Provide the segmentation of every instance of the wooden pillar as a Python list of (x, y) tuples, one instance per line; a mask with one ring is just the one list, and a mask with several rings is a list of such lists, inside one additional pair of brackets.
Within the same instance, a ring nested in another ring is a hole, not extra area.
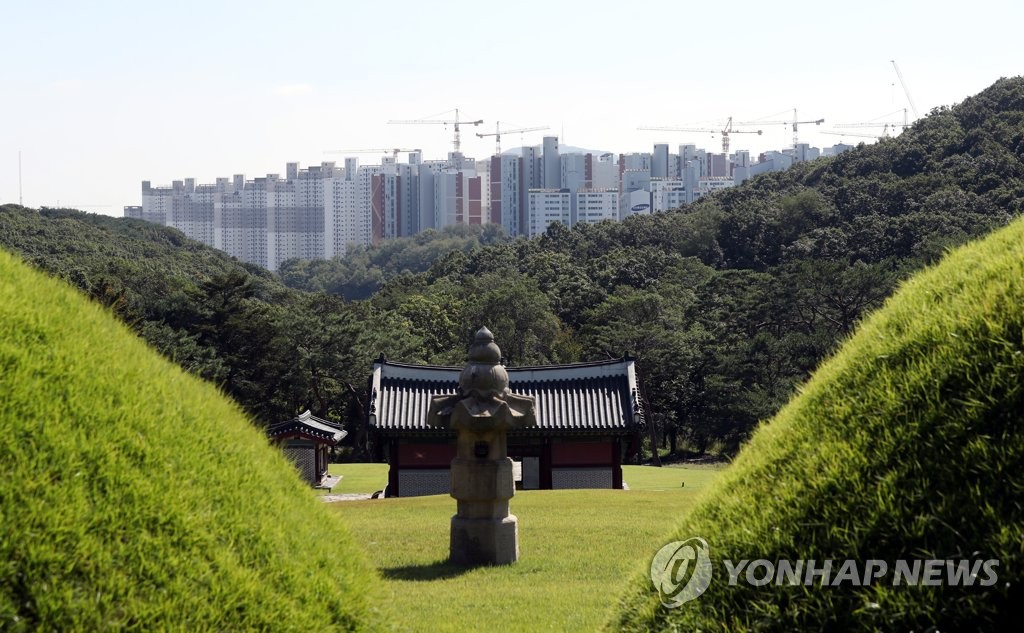
[(540, 460), (540, 475), (539, 488), (551, 490), (553, 486), (552, 479), (552, 455), (551, 440), (545, 437), (541, 451)]
[(612, 489), (622, 489), (623, 478), (622, 473), (622, 448), (620, 438), (615, 438), (612, 442)]
[(387, 492), (386, 497), (395, 497), (399, 496), (399, 467), (400, 467), (398, 455), (398, 439), (392, 439), (388, 441), (389, 465)]

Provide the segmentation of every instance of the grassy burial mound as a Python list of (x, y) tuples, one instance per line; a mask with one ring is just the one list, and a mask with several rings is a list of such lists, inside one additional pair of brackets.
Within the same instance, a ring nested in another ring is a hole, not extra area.
[(300, 483), (293, 468), (219, 391), (164, 361), (102, 309), (73, 290), (0, 252), (0, 535), (0, 630), (198, 629), (203, 630), (322, 630), (367, 628), (374, 580), (346, 529)]
[[(712, 491), (665, 542), (702, 536), (707, 542), (714, 576), (705, 594), (674, 609), (665, 609), (645, 570), (634, 578), (610, 627), (625, 630), (933, 630), (1014, 630), (1024, 616), (1024, 274), (1024, 219), (960, 249), (910, 280), (857, 330), (837, 354), (821, 366), (801, 391), (772, 421), (762, 426)], [(814, 586), (792, 585), (762, 565), (755, 570), (754, 581), (769, 577), (769, 585), (751, 586), (744, 569), (732, 587), (724, 558), (733, 563), (766, 559), (778, 570), (782, 560), (834, 560), (829, 587), (816, 575)], [(944, 563), (930, 580), (939, 584), (923, 587), (923, 570), (916, 586), (894, 586), (896, 562), (906, 560), (911, 572), (914, 559), (954, 561), (954, 571), (963, 559), (978, 573), (973, 586), (952, 586)], [(846, 559), (860, 560), (860, 583), (868, 559), (887, 561), (888, 573), (864, 587), (838, 575)], [(997, 583), (978, 586), (993, 579), (975, 563), (998, 558)]]

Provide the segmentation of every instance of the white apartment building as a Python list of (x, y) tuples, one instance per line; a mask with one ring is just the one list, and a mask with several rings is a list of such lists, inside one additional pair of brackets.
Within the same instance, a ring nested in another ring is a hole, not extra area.
[(826, 157), (835, 156), (850, 150), (855, 149), (853, 145), (839, 143), (822, 150), (822, 156)]
[(344, 169), (334, 177), (325, 181), (324, 217), (325, 228), (324, 257), (329, 258), (345, 255), (349, 245), (358, 244), (369, 244), (371, 240), (371, 224), (370, 217), (360, 206), (361, 195), (360, 190), (361, 181), (358, 177), (359, 164), (357, 158), (346, 158)]
[(299, 170), (298, 163), (288, 163), (285, 179), (274, 173), (247, 182), (243, 175), (217, 179), (215, 184), (197, 186), (192, 178), (173, 182), (170, 187), (152, 187), (149, 181), (142, 182), (142, 208), (127, 208), (126, 214), (181, 230), (186, 236), (226, 252), (244, 261), (275, 270), (287, 259), (328, 257), (343, 253), (349, 243), (368, 244), (370, 239), (369, 186), (373, 170), (365, 170), (352, 181), (331, 162)]
[(735, 182), (732, 178), (716, 177), (708, 177), (699, 179), (693, 193), (692, 199), (695, 200), (708, 194), (718, 190), (735, 186)]
[(235, 175), (230, 192), (225, 193), (214, 204), (214, 229), (215, 233), (213, 246), (247, 262), (267, 267), (267, 246), (266, 231), (267, 213), (266, 178), (261, 178), (247, 184), (243, 175)]
[(298, 163), (288, 163), (285, 180), (267, 177), (267, 269), (276, 270), (286, 259), (297, 258), (309, 259), (322, 257), (325, 251), (325, 224), (324, 219), (325, 197), (325, 180), (336, 177), (334, 163), (326, 163), (299, 171)]
[(572, 193), (582, 188), (589, 187), (590, 183), (588, 177), (589, 168), (588, 164), (593, 160), (590, 154), (571, 153), (560, 155), (560, 186), (557, 188), (564, 188), (569, 189)]
[(555, 222), (560, 222), (568, 226), (572, 226), (572, 194), (566, 189), (532, 189), (528, 191), (529, 227), (528, 236), (535, 237), (545, 233), (549, 225)]
[(482, 204), (482, 180), (473, 169), (446, 169), (434, 175), (434, 227), (438, 229), (459, 224), (484, 224)]
[(521, 157), (507, 154), (492, 160), (492, 167), (490, 171), (492, 195), (491, 206), (492, 219), (496, 217), (510, 236), (525, 234), (527, 212), (525, 208), (527, 202), (522, 194), (522, 173), (523, 161)]
[(617, 188), (595, 188), (593, 189), (579, 189), (576, 193), (576, 213), (574, 223), (595, 223), (605, 220), (618, 221), (619, 193)]
[(652, 179), (657, 178), (665, 178), (670, 175), (669, 168), (670, 163), (669, 156), (669, 145), (664, 143), (654, 144), (654, 151), (651, 160), (650, 174)]
[(592, 167), (590, 187), (594, 189), (606, 189), (617, 188), (619, 185), (619, 167), (614, 154), (610, 153), (606, 153), (596, 157), (592, 162)]
[(684, 181), (680, 178), (652, 178), (650, 182), (651, 200), (651, 207), (653, 212), (662, 212), (680, 207), (689, 202)]
[(644, 171), (650, 174), (652, 167), (652, 155), (649, 153), (630, 153), (620, 155), (620, 160), (623, 170)]
[(558, 138), (553, 136), (545, 136), (542, 141), (543, 143), (543, 184), (538, 187), (550, 189), (556, 189), (561, 187), (562, 177), (562, 167), (560, 158)]

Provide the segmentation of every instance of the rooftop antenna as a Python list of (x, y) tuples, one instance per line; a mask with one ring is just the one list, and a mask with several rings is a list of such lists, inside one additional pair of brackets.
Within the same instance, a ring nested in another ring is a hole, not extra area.
[(19, 206), (23, 206), (22, 187), (22, 153), (19, 149), (18, 156), (19, 180)]

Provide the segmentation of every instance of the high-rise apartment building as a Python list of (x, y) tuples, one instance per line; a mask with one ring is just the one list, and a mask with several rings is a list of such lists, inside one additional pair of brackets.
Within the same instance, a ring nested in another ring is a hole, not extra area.
[(561, 165), (559, 149), (558, 138), (553, 136), (545, 136), (543, 139), (543, 166), (544, 172), (541, 187), (549, 189), (556, 189), (561, 187)]
[(572, 194), (566, 189), (533, 189), (528, 192), (529, 225), (528, 236), (535, 237), (545, 233), (549, 225), (559, 221), (567, 226), (572, 226)]
[(684, 180), (677, 178), (652, 178), (650, 182), (651, 200), (651, 211), (657, 213), (679, 208), (688, 202)]
[(581, 189), (576, 192), (576, 212), (575, 223), (595, 223), (607, 220), (618, 221), (619, 209), (619, 198), (618, 189), (613, 188), (607, 189), (596, 188), (594, 189)]
[[(379, 165), (360, 165), (356, 158), (346, 158), (342, 168), (330, 162), (301, 169), (298, 163), (288, 163), (283, 178), (277, 173), (247, 181), (243, 175), (216, 179), (215, 184), (197, 185), (194, 178), (173, 181), (169, 187), (153, 187), (149, 181), (142, 182), (142, 205), (124, 207), (125, 216), (174, 227), (191, 238), (223, 250), (240, 259), (275, 270), (287, 259), (343, 256), (351, 245), (366, 245), (458, 224), (501, 224), (510, 236), (543, 234), (554, 221), (570, 226), (679, 208), (704, 195), (762, 173), (784, 169), (796, 162), (815, 159), (821, 151), (804, 144), (779, 152), (765, 152), (752, 164), (749, 152), (740, 149), (730, 156), (710, 153), (691, 144), (681, 144), (673, 155), (666, 143), (655, 144), (652, 153), (566, 152), (552, 135), (538, 145), (479, 161), (451, 151), (444, 160), (423, 160), (420, 151), (409, 152), (407, 164), (386, 156)], [(825, 151), (832, 155), (850, 147), (838, 145)]]

